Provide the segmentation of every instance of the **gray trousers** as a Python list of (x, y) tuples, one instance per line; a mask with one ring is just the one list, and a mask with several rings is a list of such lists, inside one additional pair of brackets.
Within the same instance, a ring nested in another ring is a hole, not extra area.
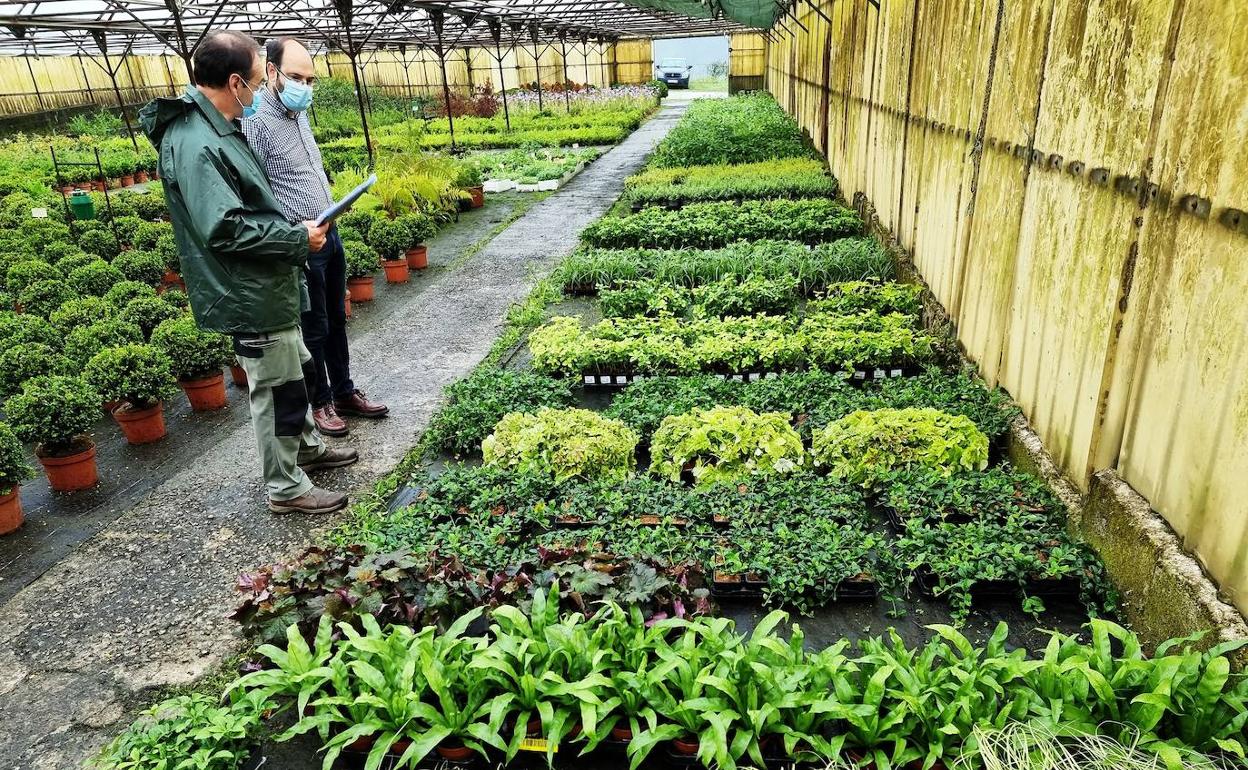
[(313, 421), (303, 366), (312, 359), (303, 341), (300, 327), (294, 326), (288, 329), (262, 334), (234, 335), (234, 349), (238, 360), (248, 377), (251, 418), (269, 498), (275, 501), (289, 500), (307, 493), (314, 485), (299, 465), (320, 457), (327, 449)]

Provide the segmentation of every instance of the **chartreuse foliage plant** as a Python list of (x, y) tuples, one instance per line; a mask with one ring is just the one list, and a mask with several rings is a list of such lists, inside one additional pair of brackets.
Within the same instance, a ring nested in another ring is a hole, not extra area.
[(201, 770), (238, 770), (250, 754), (263, 726), (263, 714), (271, 705), (255, 691), (223, 705), (211, 696), (200, 693), (176, 696), (146, 709), (130, 728), (112, 741), (89, 763), (90, 767), (112, 770), (171, 770), (178, 768)]
[(71, 454), (82, 448), (84, 437), (94, 426), (98, 417), (101, 400), (100, 395), (84, 380), (70, 376), (46, 375), (27, 380), (19, 393), (5, 401), (4, 410), (17, 436), (24, 441), (38, 443), (40, 453), (46, 456), (61, 456)]
[(656, 207), (647, 208), (636, 214), (603, 218), (585, 228), (581, 236), (588, 246), (602, 248), (716, 248), (741, 240), (777, 239), (817, 244), (861, 233), (862, 223), (856, 212), (830, 199), (816, 199), (748, 201), (740, 204), (724, 202), (696, 203), (675, 211)]
[(695, 485), (702, 485), (754, 476), (781, 475), (795, 472), (805, 463), (805, 452), (800, 437), (790, 424), (790, 415), (786, 413), (756, 413), (743, 407), (716, 407), (705, 410), (696, 409), (685, 415), (664, 417), (651, 442), (651, 472), (677, 482), (686, 471), (691, 474)]
[(574, 400), (568, 381), (557, 379), (527, 371), (516, 372), (487, 366), (479, 368), (467, 377), (448, 387), (446, 392), (447, 402), (433, 418), (422, 440), (428, 448), (457, 455), (465, 455), (479, 450), (482, 442), (494, 429), (497, 423), (509, 412), (531, 413), (544, 407), (557, 409), (573, 406)]
[(514, 412), (506, 414), (482, 443), (482, 453), (486, 463), (520, 471), (548, 474), (558, 481), (574, 478), (621, 480), (633, 473), (638, 436), (624, 424), (585, 409), (552, 409), (542, 407), (532, 414)]
[[(779, 633), (785, 614), (769, 613), (747, 636), (737, 632), (731, 620), (714, 618), (646, 621), (640, 613), (609, 604), (591, 616), (559, 613), (556, 588), (547, 599), (536, 598), (528, 613), (504, 606), (493, 612), (488, 635), (470, 636), (467, 630), (480, 613), (468, 613), (445, 630), (383, 627), (365, 618), (361, 629), (323, 619), (311, 643), (293, 630), (284, 645), (259, 649), (268, 666), (228, 685), (227, 714), (211, 712), (170, 726), (153, 755), (176, 747), (187, 754), (204, 744), (261, 731), (251, 715), (271, 710), (292, 724), (275, 741), (313, 734), (324, 745), (323, 769), (332, 768), (346, 745), (362, 737), (374, 739), (368, 761), (375, 765), (402, 739), (396, 768), (412, 768), (438, 745), (467, 745), (482, 755), (488, 746), (514, 759), (528, 722), (535, 720), (552, 753), (587, 755), (618, 725), (627, 725), (633, 734), (626, 753), (633, 770), (669, 739), (695, 741), (700, 765), (725, 769), (764, 766), (767, 743), (792, 761), (841, 762), (851, 754), (881, 770), (939, 765), (986, 769), (979, 739), (988, 731), (1011, 730), (1016, 724), (1069, 737), (1104, 736), (1156, 755), (1166, 769), (1183, 770), (1197, 751), (1243, 764), (1248, 678), (1232, 670), (1228, 656), (1248, 639), (1197, 650), (1190, 638), (1165, 643), (1149, 658), (1135, 634), (1108, 621), (1092, 620), (1086, 629), (1090, 642), (1056, 632), (1042, 652), (1006, 648), (1007, 627), (1000, 623), (985, 645), (976, 646), (954, 628), (934, 624), (930, 641), (912, 649), (894, 634), (866, 639), (854, 651), (843, 641), (821, 650), (807, 650), (800, 626)], [(151, 715), (142, 718), (101, 755), (106, 768), (125, 767), (114, 746), (145, 745)]]
[(530, 334), (529, 341), (534, 367), (540, 371), (576, 376), (588, 372), (618, 372), (652, 374), (709, 371), (725, 373), (770, 372), (809, 367), (852, 370), (861, 367), (906, 366), (930, 361), (935, 355), (934, 338), (916, 329), (914, 319), (897, 313), (885, 315), (867, 312), (855, 315), (757, 316), (685, 320), (673, 316), (608, 318), (586, 329), (578, 317), (556, 317)]
[(813, 435), (811, 452), (816, 466), (824, 466), (833, 476), (866, 486), (875, 486), (894, 470), (908, 468), (928, 468), (946, 475), (985, 468), (988, 460), (988, 439), (969, 418), (928, 408), (858, 410), (834, 422)]
[(607, 249), (581, 248), (566, 257), (556, 270), (554, 279), (570, 291), (594, 291), (618, 286), (625, 282), (649, 279), (678, 286), (694, 286), (729, 279), (739, 282), (751, 277), (780, 278), (797, 277), (800, 292), (807, 295), (836, 282), (863, 280), (887, 280), (895, 276), (895, 266), (891, 257), (874, 238), (851, 237), (812, 247), (792, 241), (765, 240), (733, 243), (719, 249), (701, 250)]
[(707, 165), (647, 170), (626, 180), (623, 199), (633, 204), (658, 205), (745, 199), (834, 197), (837, 193), (837, 182), (828, 173), (821, 161), (809, 158), (764, 161), (737, 165)]

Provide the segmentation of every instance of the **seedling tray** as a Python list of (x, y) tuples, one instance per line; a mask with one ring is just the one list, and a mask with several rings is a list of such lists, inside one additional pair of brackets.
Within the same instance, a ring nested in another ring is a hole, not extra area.
[[(1017, 596), (1020, 588), (1017, 582), (1004, 580), (983, 580), (975, 583), (972, 587), (970, 593), (974, 599), (987, 599)], [(939, 583), (937, 576), (927, 567), (920, 567), (914, 571), (915, 583), (920, 594), (928, 598), (941, 598), (935, 593)]]

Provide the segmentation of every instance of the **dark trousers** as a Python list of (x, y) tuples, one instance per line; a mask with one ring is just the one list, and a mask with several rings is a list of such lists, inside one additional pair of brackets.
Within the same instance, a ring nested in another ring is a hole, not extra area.
[(305, 272), (310, 298), (310, 308), (302, 314), (301, 321), (304, 342), (312, 357), (310, 375), (307, 379), (313, 408), (319, 408), (338, 398), (345, 398), (354, 392), (355, 387), (350, 375), (349, 356), (345, 314), (346, 270), (345, 254), (338, 230), (334, 227), (329, 230), (324, 249), (310, 255)]

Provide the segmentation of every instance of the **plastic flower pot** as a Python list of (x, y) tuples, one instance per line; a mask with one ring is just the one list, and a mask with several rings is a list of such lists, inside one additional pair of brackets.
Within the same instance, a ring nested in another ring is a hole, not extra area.
[(242, 366), (237, 364), (234, 364), (229, 367), (232, 381), (235, 387), (241, 389), (248, 389), (248, 382), (246, 373)]
[(427, 268), (427, 245), (423, 244), (419, 244), (407, 250), (406, 255), (408, 266), (410, 270), (421, 270)]
[[(368, 302), (373, 300), (375, 296), (375, 280), (373, 276), (368, 276), (363, 278), (353, 278), (348, 280), (348, 287), (351, 300), (357, 302)], [(387, 271), (387, 277), (389, 280), (389, 274)]]
[(136, 173), (136, 181), (139, 183), (147, 183), (150, 179), (149, 175), (146, 170), (141, 170)]
[(618, 726), (611, 729), (611, 736), (616, 740), (626, 742), (631, 741), (633, 734), (630, 727), (625, 726), (621, 727)]
[(36, 450), (36, 455), (44, 469), (51, 489), (62, 492), (78, 491), (92, 487), (98, 482), (98, 472), (96, 462), (96, 450), (94, 444), (88, 444), (86, 449), (67, 456), (55, 456), (45, 455), (41, 447)]
[(124, 187), (130, 187), (134, 186), (135, 182), (135, 175), (123, 175), (120, 180), (121, 186)]
[(136, 409), (129, 403), (124, 404), (113, 412), (113, 417), (121, 428), (127, 442), (133, 445), (141, 445), (155, 442), (164, 437), (167, 432), (163, 414), (163, 402), (140, 409)]
[(407, 261), (403, 259), (397, 260), (383, 260), (383, 267), (385, 271), (386, 279), (388, 283), (406, 283), (409, 279), (409, 269)]
[(179, 385), (186, 395), (193, 411), (211, 411), (223, 408), (228, 404), (223, 374), (219, 372), (211, 376), (189, 380), (179, 380)]
[(473, 756), (473, 750), (460, 744), (448, 742), (438, 745), (436, 748), (437, 753), (444, 759), (449, 761), (460, 762), (466, 761)]
[(699, 740), (696, 738), (677, 738), (672, 741), (674, 751), (678, 754), (688, 756), (696, 755), (699, 747)]
[(470, 207), (474, 209), (484, 207), (484, 191), (483, 186), (475, 186), (467, 189), (471, 197)]
[(20, 487), (15, 484), (8, 493), (0, 496), (0, 535), (8, 534), (18, 529), (23, 522), (24, 518), (20, 497)]

